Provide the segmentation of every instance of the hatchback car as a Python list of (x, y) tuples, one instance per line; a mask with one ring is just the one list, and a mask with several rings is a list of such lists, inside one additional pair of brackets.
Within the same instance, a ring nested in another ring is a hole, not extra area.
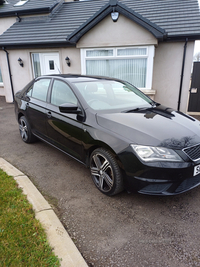
[(164, 106), (153, 101), (134, 86), (124, 81), (102, 77), (94, 77), (74, 75), (55, 75), (51, 76), (43, 76), (35, 79), (15, 95), (15, 111), (21, 137), (24, 142), (29, 143), (38, 138), (57, 148), (90, 168), (91, 175), (95, 185), (103, 193), (110, 196), (117, 194), (125, 189), (131, 192), (136, 192), (153, 195), (172, 195), (187, 191), (200, 184), (200, 122), (187, 115)]

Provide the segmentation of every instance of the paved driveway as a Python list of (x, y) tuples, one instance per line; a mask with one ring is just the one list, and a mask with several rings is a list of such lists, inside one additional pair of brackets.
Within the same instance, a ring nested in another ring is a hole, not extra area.
[(155, 197), (123, 193), (111, 198), (105, 196), (98, 191), (93, 184), (89, 172), (84, 166), (55, 149), (44, 143), (39, 141), (34, 144), (25, 144), (21, 140), (14, 114), (14, 105), (5, 103), (4, 99), (0, 96), (0, 156), (18, 168), (28, 176), (48, 200), (53, 204), (60, 219), (87, 262), (89, 266), (102, 267), (118, 266), (122, 267), (159, 266), (181, 267), (188, 266), (200, 266), (200, 187), (181, 195), (173, 197)]

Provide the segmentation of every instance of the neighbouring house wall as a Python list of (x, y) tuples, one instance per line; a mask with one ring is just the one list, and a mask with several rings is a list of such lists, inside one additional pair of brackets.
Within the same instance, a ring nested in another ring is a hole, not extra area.
[[(4, 32), (11, 26), (16, 22), (16, 18), (14, 17), (10, 17), (12, 18), (0, 18), (0, 35)], [(8, 82), (3, 78), (3, 84), (0, 84), (0, 95), (5, 95), (5, 84)], [(0, 52), (0, 67), (2, 72), (4, 71), (2, 70), (4, 62), (4, 58), (1, 54)], [(4, 77), (5, 74), (3, 72), (2, 75)]]
[(113, 22), (110, 15), (108, 16), (97, 25), (84, 35), (79, 41), (77, 45), (78, 48), (105, 47), (110, 46), (114, 47), (119, 46), (144, 45), (157, 45), (157, 39), (148, 31), (139, 25), (130, 20), (124, 16), (120, 14), (117, 22)]
[[(7, 50), (9, 58), (10, 66), (14, 91), (15, 92), (16, 92), (24, 87), (24, 85), (30, 81), (31, 74), (31, 70), (28, 58), (29, 58), (29, 53), (25, 50), (10, 50), (12, 51)], [(3, 80), (4, 86), (4, 94), (7, 102), (13, 102), (12, 92), (10, 79), (9, 74), (8, 64), (6, 54), (2, 49), (0, 52), (1, 63), (3, 63), (1, 66)], [(24, 63), (24, 67), (19, 66), (18, 61), (19, 57), (23, 59)]]
[(16, 17), (11, 17), (7, 18), (3, 17), (4, 18), (0, 18), (0, 35), (13, 25), (16, 21)]
[(1, 85), (0, 83), (0, 96), (4, 96), (5, 95), (4, 90), (4, 85)]
[[(184, 48), (185, 42), (178, 42), (174, 43), (159, 43), (158, 47), (156, 48), (154, 61), (153, 84), (153, 89), (156, 90), (155, 101), (156, 101), (172, 108), (177, 109), (178, 105), (179, 92), (181, 76), (183, 57)], [(188, 42), (187, 47), (186, 53), (184, 74), (180, 110), (186, 113), (187, 109), (190, 82), (193, 57), (194, 46), (194, 42)]]
[[(21, 49), (8, 51), (9, 55), (10, 65), (12, 77), (14, 92), (15, 93), (20, 90), (29, 82), (34, 78), (33, 75), (31, 56), (31, 53), (47, 53), (58, 52), (60, 61), (60, 69), (61, 73), (68, 73), (79, 74), (81, 73), (80, 54), (80, 50), (75, 48), (63, 48), (61, 49)], [(0, 90), (0, 95), (5, 95), (7, 103), (13, 101), (10, 81), (7, 62), (6, 53), (2, 50), (0, 50), (0, 59), (2, 63), (2, 74), (4, 82), (4, 91), (1, 92), (1, 87)], [(68, 67), (65, 61), (66, 56), (70, 58), (72, 66)], [(18, 62), (19, 56), (23, 61), (25, 67), (21, 67)]]
[(6, 53), (2, 50), (0, 48), (0, 64), (1, 70), (3, 81), (3, 85), (0, 86), (0, 96), (6, 96), (6, 91), (8, 90), (10, 97), (5, 100), (8, 102), (12, 102), (12, 92), (10, 82), (9, 72), (8, 67)]

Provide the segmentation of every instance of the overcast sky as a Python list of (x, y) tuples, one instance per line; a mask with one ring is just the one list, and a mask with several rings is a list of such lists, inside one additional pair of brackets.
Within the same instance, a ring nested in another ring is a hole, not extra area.
[[(196, 41), (195, 44), (194, 54), (197, 54), (195, 53), (200, 52), (200, 41)], [(198, 0), (199, 4), (200, 7), (200, 0)]]
[(197, 41), (195, 42), (194, 55), (199, 52), (200, 52), (200, 41)]

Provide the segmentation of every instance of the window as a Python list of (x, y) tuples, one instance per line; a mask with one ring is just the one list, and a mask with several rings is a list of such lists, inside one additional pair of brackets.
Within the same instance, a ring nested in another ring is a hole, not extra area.
[(154, 54), (154, 46), (148, 46), (144, 47), (109, 48), (93, 49), (81, 49), (82, 57), (82, 73), (89, 75), (96, 75), (109, 76), (114, 78), (118, 78), (129, 82), (142, 89), (151, 89), (152, 83), (153, 62)]
[(2, 75), (1, 71), (1, 67), (0, 69), (0, 84), (3, 83)]
[(33, 84), (33, 86), (29, 88), (27, 95), (30, 96), (32, 95), (32, 97), (43, 101), (46, 101), (47, 94), (50, 82), (50, 79), (41, 79), (37, 81)]
[(34, 73), (34, 77), (36, 78), (40, 76), (41, 76), (41, 69), (40, 62), (40, 58), (38, 53), (33, 53), (35, 54), (32, 54), (33, 65)]
[(55, 61), (51, 60), (49, 62), (49, 68), (50, 70), (54, 70), (55, 69), (54, 66), (54, 62)]
[(55, 80), (53, 84), (51, 98), (51, 103), (57, 106), (60, 106), (61, 104), (68, 103), (77, 104), (77, 99), (72, 91), (69, 86), (65, 83), (61, 81), (57, 80)]
[(14, 5), (15, 7), (24, 5), (27, 1), (28, 3), (28, 0), (21, 0)]

